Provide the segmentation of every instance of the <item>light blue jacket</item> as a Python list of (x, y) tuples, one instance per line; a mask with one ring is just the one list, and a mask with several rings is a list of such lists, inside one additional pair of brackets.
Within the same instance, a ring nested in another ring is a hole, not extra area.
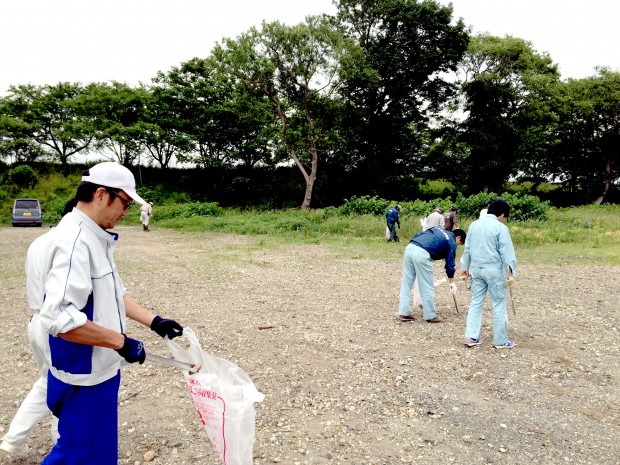
[(462, 265), (461, 269), (468, 272), (471, 267), (496, 267), (505, 270), (510, 268), (512, 275), (516, 276), (516, 258), (508, 227), (498, 220), (494, 214), (489, 214), (481, 219), (474, 221), (469, 228), (466, 239), (464, 248)]

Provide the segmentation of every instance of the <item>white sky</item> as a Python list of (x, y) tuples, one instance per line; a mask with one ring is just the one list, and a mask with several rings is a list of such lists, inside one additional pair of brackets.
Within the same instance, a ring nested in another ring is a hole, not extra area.
[[(207, 57), (214, 43), (225, 37), (233, 38), (264, 20), (279, 20), (287, 24), (302, 22), (306, 15), (336, 12), (330, 0), (167, 0), (19, 0), (2, 0), (0, 4), (0, 94), (5, 94), (10, 84), (53, 84), (63, 81), (89, 83), (115, 80), (133, 85), (148, 83), (157, 71), (166, 71), (196, 56)], [(563, 1), (553, 0), (453, 0), (455, 16), (460, 17), (477, 32), (487, 32), (501, 36), (508, 34), (528, 40), (538, 52), (546, 51), (559, 66), (563, 78), (580, 78), (594, 74), (595, 65), (604, 65), (616, 70), (620, 68), (620, 29), (616, 24), (620, 17), (620, 0)], [(449, 0), (438, 0), (446, 5)]]
[[(559, 67), (562, 79), (573, 78), (578, 79), (597, 74), (594, 66), (606, 66), (613, 70), (620, 71), (620, 5), (620, 0), (453, 0), (454, 17), (464, 19), (465, 24), (472, 26), (474, 33), (487, 32), (500, 37), (508, 35), (528, 40), (539, 53), (547, 52)], [(443, 4), (448, 4), (450, 0), (438, 0)]]

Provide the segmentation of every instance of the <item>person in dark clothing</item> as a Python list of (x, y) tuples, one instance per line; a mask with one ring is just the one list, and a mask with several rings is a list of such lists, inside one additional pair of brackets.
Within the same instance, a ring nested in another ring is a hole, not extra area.
[(74, 196), (65, 203), (63, 211), (61, 216), (64, 217), (67, 213), (71, 212), (78, 202), (77, 197)]
[(390, 237), (386, 240), (389, 242), (401, 242), (396, 232), (396, 225), (398, 225), (399, 230), (400, 228), (399, 213), (401, 208), (399, 204), (394, 207), (389, 209), (386, 214), (386, 218), (387, 226), (390, 232)]
[(435, 297), (433, 260), (445, 259), (445, 268), (452, 295), (456, 294), (457, 288), (454, 282), (456, 247), (465, 243), (466, 233), (460, 229), (456, 229), (452, 232), (444, 230), (438, 227), (433, 227), (415, 235), (405, 250), (404, 254), (399, 307), (399, 318), (403, 321), (411, 321), (415, 319), (411, 312), (411, 291), (414, 282), (417, 278), (423, 305), (423, 319), (431, 323), (439, 323), (443, 320), (438, 316), (435, 307)]
[(454, 228), (458, 228), (459, 223), (457, 215), (458, 209), (456, 206), (453, 206), (448, 213), (444, 214), (444, 229), (451, 232)]

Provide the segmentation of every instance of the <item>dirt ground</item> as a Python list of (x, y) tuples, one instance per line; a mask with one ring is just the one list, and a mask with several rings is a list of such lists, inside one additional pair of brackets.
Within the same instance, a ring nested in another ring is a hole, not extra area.
[[(491, 347), (491, 311), (487, 300), (481, 346), (469, 350), (461, 345), (470, 293), (463, 284), (458, 288), (458, 315), (447, 288), (438, 288), (436, 299), (444, 324), (402, 323), (396, 319), (401, 260), (370, 260), (350, 257), (321, 245), (286, 245), (275, 248), (249, 236), (199, 235), (154, 228), (146, 234), (139, 227), (119, 226), (120, 239), (115, 258), (129, 292), (142, 304), (195, 330), (205, 350), (238, 364), (249, 374), (266, 399), (256, 406), (255, 464), (555, 464), (620, 464), (620, 267), (576, 266), (535, 266), (520, 262), (514, 292), (516, 316), (510, 310), (510, 336), (518, 345), (512, 350), (496, 350)], [(147, 362), (123, 371), (120, 396), (120, 464), (221, 464), (208, 441), (179, 370)], [(30, 317), (25, 303), (24, 260), (28, 244), (47, 228), (1, 228), (0, 233), (0, 318), (3, 322), (0, 355), (2, 377), (0, 395), (0, 434), (7, 430), (13, 415), (38, 375), (27, 341), (26, 327)], [(49, 421), (43, 421), (28, 440), (30, 454), (19, 460), (0, 452), (0, 463), (37, 464), (50, 449)], [(151, 331), (132, 322), (129, 336), (144, 340), (147, 352), (170, 356), (162, 340)], [(403, 243), (384, 246), (405, 248)], [(437, 265), (436, 278), (443, 276)]]

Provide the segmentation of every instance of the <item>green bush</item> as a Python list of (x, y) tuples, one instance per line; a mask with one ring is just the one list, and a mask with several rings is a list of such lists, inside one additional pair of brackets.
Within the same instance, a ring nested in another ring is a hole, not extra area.
[(192, 201), (189, 195), (184, 192), (169, 191), (163, 185), (150, 186), (142, 185), (137, 190), (138, 194), (145, 200), (149, 202), (153, 202), (155, 207), (166, 204), (184, 203)]
[(516, 221), (537, 220), (546, 220), (551, 207), (549, 201), (542, 201), (537, 197), (532, 195), (515, 193), (504, 193), (500, 195), (493, 193), (479, 193), (466, 198), (459, 193), (455, 203), (459, 210), (459, 215), (463, 217), (478, 218), (480, 210), (487, 208), (492, 201), (499, 199), (505, 200), (511, 206), (510, 219)]
[(157, 220), (178, 219), (184, 218), (182, 219), (205, 216), (221, 216), (223, 213), (223, 209), (215, 202), (210, 203), (206, 202), (189, 202), (186, 203), (163, 205), (154, 209), (153, 214), (153, 218)]
[(342, 206), (339, 207), (340, 213), (344, 215), (357, 215), (372, 214), (376, 215), (385, 214), (389, 208), (397, 204), (397, 202), (393, 202), (374, 196), (373, 197), (367, 196), (358, 197), (354, 196), (350, 199), (347, 199)]
[[(524, 221), (534, 219), (546, 220), (551, 207), (548, 201), (541, 201), (537, 196), (515, 193), (505, 193), (500, 196), (494, 193), (481, 193), (466, 197), (459, 193), (455, 202), (448, 198), (426, 201), (418, 199), (414, 201), (400, 201), (401, 208), (400, 217), (405, 218), (411, 216), (424, 217), (433, 212), (435, 208), (440, 207), (446, 212), (455, 205), (459, 210), (459, 216), (466, 218), (477, 218), (481, 209), (487, 208), (491, 202), (501, 198), (508, 202), (511, 208), (510, 219), (516, 221)], [(398, 203), (377, 197), (363, 196), (361, 197), (353, 197), (345, 201), (343, 205), (338, 208), (339, 213), (345, 215), (385, 215), (386, 211)]]
[(38, 181), (38, 176), (34, 169), (26, 165), (20, 165), (7, 171), (2, 177), (3, 183), (12, 186), (17, 189), (28, 189), (34, 187)]

